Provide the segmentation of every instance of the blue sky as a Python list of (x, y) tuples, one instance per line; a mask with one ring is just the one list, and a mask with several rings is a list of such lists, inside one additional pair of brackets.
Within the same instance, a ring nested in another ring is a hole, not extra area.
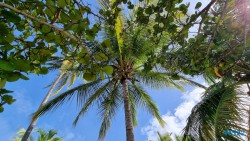
[[(0, 141), (7, 141), (11, 139), (20, 128), (27, 128), (31, 115), (37, 108), (48, 90), (48, 88), (43, 88), (55, 79), (57, 72), (53, 72), (45, 76), (38, 76), (32, 75), (29, 81), (20, 80), (14, 83), (9, 83), (6, 88), (16, 91), (12, 94), (17, 100), (12, 106), (5, 106), (5, 111), (0, 116)], [(64, 137), (65, 141), (93, 141), (97, 140), (100, 125), (100, 121), (96, 107), (93, 107), (86, 116), (81, 119), (76, 127), (72, 127), (72, 123), (79, 109), (75, 107), (75, 102), (71, 102), (58, 109), (57, 111), (51, 112), (40, 118), (38, 122), (37, 127), (45, 129), (58, 129), (58, 135)], [(167, 120), (172, 117), (175, 117), (174, 121), (179, 120), (178, 116), (185, 115), (186, 112), (180, 113), (176, 116), (176, 108), (187, 101), (184, 96), (190, 95), (190, 91), (183, 94), (180, 90), (172, 89), (147, 90), (158, 105), (161, 113)], [(135, 136), (136, 140), (141, 141), (147, 140), (147, 138), (152, 136), (152, 127), (156, 126), (158, 131), (165, 132), (156, 123), (152, 117), (152, 116), (140, 109), (138, 115), (138, 119), (139, 125), (135, 129)], [(107, 141), (117, 141), (117, 137), (121, 141), (125, 141), (125, 130), (124, 113), (121, 107), (115, 119), (114, 119), (106, 138)], [(192, 98), (199, 96), (200, 89), (196, 89), (196, 94)], [(176, 125), (171, 123), (167, 125), (174, 129)], [(186, 107), (188, 112), (192, 108), (192, 104)], [(82, 80), (78, 80), (75, 85), (80, 84)], [(193, 88), (187, 86), (187, 90), (192, 90)], [(178, 124), (184, 121), (180, 120)], [(194, 103), (198, 101), (194, 99)]]
[[(170, 88), (168, 89), (159, 89), (157, 90), (147, 89), (150, 94), (159, 107), (162, 116), (168, 125), (164, 128), (161, 128), (154, 118), (142, 109), (139, 110), (138, 115), (138, 121), (139, 125), (134, 129), (135, 135), (135, 139), (138, 141), (145, 141), (149, 139), (156, 141), (156, 131), (163, 133), (167, 131), (179, 134), (182, 128), (184, 127), (186, 119), (191, 109), (200, 99), (200, 94), (202, 89), (190, 87), (186, 87), (187, 92), (184, 93), (178, 90)], [(26, 81), (20, 80), (14, 83), (8, 83), (6, 88), (14, 91), (13, 96), (18, 100), (12, 105), (6, 105), (4, 112), (0, 114), (0, 141), (9, 141), (16, 133), (20, 128), (27, 128), (32, 114), (37, 109), (48, 90), (48, 88), (44, 88), (55, 79), (58, 72), (53, 72), (45, 76), (30, 75), (30, 80)], [(73, 121), (80, 108), (76, 108), (75, 103), (71, 102), (58, 109), (58, 110), (41, 117), (38, 122), (37, 127), (49, 130), (50, 129), (58, 129), (58, 135), (64, 137), (64, 141), (97, 141), (100, 124), (100, 120), (96, 106), (92, 108), (85, 117), (81, 118), (76, 127), (72, 126)], [(110, 129), (105, 140), (108, 141), (125, 141), (125, 130), (124, 113), (121, 107), (116, 117), (113, 121)], [(198, 0), (193, 0), (190, 7), (194, 7)], [(78, 80), (75, 85), (80, 84), (82, 80)], [(198, 79), (200, 83), (204, 80)], [(204, 4), (208, 2), (204, 2)]]

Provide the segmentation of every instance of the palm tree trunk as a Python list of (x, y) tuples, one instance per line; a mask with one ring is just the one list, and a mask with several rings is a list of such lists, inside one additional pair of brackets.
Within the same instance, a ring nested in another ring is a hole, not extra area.
[[(250, 141), (250, 107), (249, 105), (248, 116), (248, 131), (246, 133), (248, 141)], [(250, 93), (250, 90), (249, 91)]]
[(129, 141), (134, 141), (134, 134), (133, 129), (132, 118), (130, 106), (129, 99), (128, 85), (126, 80), (125, 79), (122, 83), (123, 87), (124, 97), (124, 103), (125, 115), (126, 131), (126, 140)]
[[(55, 81), (51, 87), (45, 98), (43, 100), (38, 109), (39, 109), (45, 105), (51, 95), (53, 91), (53, 90), (59, 81), (65, 73), (63, 72), (61, 72), (61, 73)], [(38, 118), (34, 118), (36, 119), (32, 119), (32, 121), (31, 121), (29, 126), (25, 132), (25, 134), (23, 136), (21, 141), (27, 141), (33, 129), (37, 122)]]

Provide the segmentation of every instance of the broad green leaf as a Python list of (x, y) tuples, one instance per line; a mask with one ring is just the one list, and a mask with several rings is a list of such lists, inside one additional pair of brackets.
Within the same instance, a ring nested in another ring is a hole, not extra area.
[(65, 0), (58, 0), (58, 6), (63, 8), (63, 7), (67, 6), (67, 4)]
[(108, 57), (103, 53), (99, 52), (95, 55), (95, 59), (98, 61), (107, 61), (108, 59)]
[(20, 73), (14, 73), (10, 74), (7, 78), (8, 83), (9, 82), (13, 82), (17, 81), (20, 77)]
[(35, 74), (47, 74), (48, 73), (48, 69), (45, 67), (41, 67), (43, 68), (38, 68), (35, 70), (34, 71)]
[(107, 74), (110, 75), (113, 73), (113, 67), (111, 66), (105, 66), (105, 68), (104, 66), (102, 70)]
[(9, 43), (13, 42), (15, 38), (13, 34), (9, 34), (5, 37), (5, 41), (9, 42)]
[(50, 50), (46, 49), (40, 49), (39, 52), (40, 52), (42, 56), (50, 56), (51, 55)]
[(14, 91), (5, 90), (7, 89), (0, 89), (0, 94), (4, 94), (11, 93)]
[(6, 102), (7, 104), (11, 104), (15, 101), (12, 96), (8, 95), (3, 95), (2, 98), (2, 100)]
[(11, 22), (18, 23), (21, 21), (21, 18), (13, 12), (11, 11), (4, 10), (2, 11), (1, 12), (1, 13), (5, 18), (10, 20)]
[(48, 69), (46, 67), (42, 67), (40, 70), (40, 74), (47, 74), (48, 73)]
[(67, 23), (70, 19), (70, 17), (66, 14), (63, 12), (61, 14), (61, 21)]
[(193, 38), (191, 38), (187, 41), (190, 43), (194, 43), (195, 41), (195, 39)]
[(15, 68), (11, 62), (5, 60), (1, 60), (0, 58), (0, 69), (7, 71), (13, 71)]
[(20, 78), (24, 80), (28, 80), (30, 79), (26, 76), (22, 74), (21, 73)]
[(13, 59), (12, 61), (16, 69), (22, 71), (26, 72), (30, 70), (31, 69), (30, 66), (30, 62), (26, 60), (18, 59), (17, 60)]
[(96, 75), (91, 73), (84, 73), (83, 78), (87, 81), (92, 81), (96, 80)]
[(186, 13), (188, 9), (188, 8), (185, 4), (181, 4), (179, 7), (180, 11), (182, 11), (185, 15)]
[(1, 30), (0, 35), (4, 36), (7, 35), (8, 35), (10, 30), (8, 28), (5, 24), (6, 23), (0, 22), (0, 32)]
[(111, 46), (111, 44), (110, 40), (107, 39), (102, 42), (102, 46), (106, 48)]
[(7, 79), (1, 79), (0, 82), (0, 89), (1, 89), (5, 86)]
[(0, 107), (0, 113), (4, 111), (4, 108), (2, 107)]
[(55, 38), (55, 43), (60, 44), (62, 41), (61, 37), (58, 35), (56, 35)]
[(195, 9), (197, 9), (201, 7), (202, 5), (202, 3), (200, 2), (198, 2), (195, 7)]
[(85, 64), (83, 65), (89, 64), (91, 59), (90, 58), (89, 56), (85, 56), (84, 58), (82, 57), (81, 56), (78, 60), (79, 63)]
[(46, 25), (43, 25), (42, 27), (42, 31), (43, 33), (47, 33), (51, 31), (51, 28)]

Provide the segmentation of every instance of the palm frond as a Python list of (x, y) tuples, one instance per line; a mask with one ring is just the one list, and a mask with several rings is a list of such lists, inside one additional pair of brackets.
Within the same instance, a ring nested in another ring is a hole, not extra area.
[(39, 133), (38, 141), (47, 140), (47, 134), (45, 130), (41, 129), (40, 129), (35, 130)]
[(111, 9), (110, 1), (108, 0), (97, 0), (99, 4), (103, 10), (107, 10)]
[[(244, 118), (246, 118), (249, 116), (245, 115), (244, 116), (245, 107), (240, 98), (243, 92), (234, 85), (230, 85), (228, 86), (227, 86), (223, 95), (222, 96), (215, 115), (215, 127), (216, 139), (220, 140), (224, 138), (224, 139), (228, 139), (228, 136), (225, 136), (224, 131), (225, 130), (227, 129), (242, 130), (246, 131), (248, 129), (244, 128)], [(242, 138), (236, 136), (235, 138), (239, 140), (242, 140)]]
[(123, 51), (124, 55), (128, 56), (136, 62), (140, 62), (142, 64), (147, 61), (148, 55), (146, 54), (150, 54), (152, 51), (157, 49), (157, 46), (154, 46), (152, 42), (152, 41), (149, 40), (147, 36), (147, 30), (144, 28), (146, 27), (135, 27), (131, 32), (130, 30), (130, 34), (126, 34), (122, 37), (124, 37), (124, 44)]
[(115, 116), (116, 112), (120, 106), (122, 102), (119, 92), (119, 84), (116, 84), (112, 90), (111, 90), (109, 95), (104, 100), (101, 104), (100, 107), (100, 114), (102, 118), (102, 122), (101, 127), (99, 131), (99, 135), (98, 139), (100, 140), (104, 138), (106, 136), (107, 132), (110, 127), (111, 121), (114, 116)]
[[(133, 125), (134, 127), (138, 125), (137, 118), (137, 107), (138, 109), (137, 104), (133, 96), (129, 95), (129, 100), (131, 113)], [(129, 92), (132, 93), (134, 92)]]
[(160, 114), (157, 106), (153, 101), (149, 94), (140, 86), (135, 84), (131, 84), (132, 86), (133, 87), (129, 87), (130, 91), (132, 91), (134, 92), (129, 94), (131, 95), (135, 95), (134, 96), (136, 100), (137, 98), (138, 104), (139, 105), (143, 107), (147, 109), (146, 110), (156, 118), (160, 124), (163, 128), (165, 123)]
[(78, 103), (82, 103), (88, 98), (89, 94), (95, 90), (100, 85), (103, 80), (99, 79), (98, 80), (84, 84), (83, 84), (65, 92), (59, 95), (45, 104), (45, 105), (33, 114), (33, 119), (38, 117), (48, 112), (48, 111), (57, 109), (58, 107), (72, 99), (74, 95), (77, 95), (77, 99)]
[(42, 129), (38, 128), (39, 129), (35, 129), (37, 130), (35, 131), (39, 133), (39, 137), (38, 137), (37, 141), (61, 141), (62, 139), (62, 137), (54, 137), (57, 133), (57, 131), (53, 129), (48, 131), (48, 132)]
[(57, 131), (53, 129), (51, 131), (50, 129), (48, 133), (47, 134), (47, 139), (49, 140), (53, 138), (57, 133)]
[(241, 114), (244, 106), (239, 105), (241, 92), (237, 90), (234, 84), (227, 86), (222, 82), (220, 82), (209, 87), (206, 91), (204, 97), (201, 102), (196, 105), (192, 110), (191, 114), (188, 118), (186, 127), (184, 129), (184, 139), (190, 138), (193, 140), (222, 140), (227, 139), (232, 140), (243, 140), (238, 136), (228, 136), (224, 134), (224, 131), (233, 129), (238, 130), (245, 130), (242, 124), (242, 116), (245, 116)]
[(151, 72), (138, 71), (137, 73), (136, 71), (136, 74), (135, 78), (140, 82), (150, 87), (155, 88), (172, 87), (176, 87), (181, 90), (183, 90), (183, 87), (173, 80), (171, 79), (171, 75), (168, 73), (164, 72), (160, 72), (150, 71)]
[(113, 86), (114, 81), (110, 80), (112, 81), (107, 81), (105, 84), (100, 87), (93, 88), (95, 89), (94, 93), (91, 93), (88, 99), (86, 99), (86, 101), (83, 105), (83, 106), (75, 119), (73, 123), (74, 127), (76, 125), (80, 117), (84, 115), (86, 113), (90, 106), (94, 104), (95, 102), (102, 101), (102, 100), (106, 95), (107, 97), (108, 92), (107, 90), (111, 87)]
[(64, 59), (64, 58), (56, 56), (52, 56), (48, 61), (46, 64), (48, 66), (48, 70), (52, 71), (60, 69), (61, 66)]
[[(21, 129), (18, 131), (16, 136), (12, 138), (12, 141), (21, 141), (22, 138), (26, 131), (23, 127), (22, 129)], [(27, 139), (27, 141), (34, 141), (34, 137), (32, 135), (28, 137), (30, 138)]]
[(76, 75), (77, 76), (76, 72), (71, 72), (71, 77), (68, 87), (69, 88), (73, 85), (76, 79)]
[(183, 81), (183, 82), (188, 84), (194, 86), (202, 88), (206, 90), (207, 88), (207, 87), (203, 85), (192, 80), (180, 75), (177, 76), (179, 76), (181, 81)]
[[(56, 85), (55, 91), (54, 92), (52, 96), (57, 94), (57, 93), (61, 91), (66, 84), (68, 80), (69, 76), (67, 72), (61, 72), (62, 77), (61, 78), (57, 84)], [(52, 84), (54, 83), (53, 81)]]

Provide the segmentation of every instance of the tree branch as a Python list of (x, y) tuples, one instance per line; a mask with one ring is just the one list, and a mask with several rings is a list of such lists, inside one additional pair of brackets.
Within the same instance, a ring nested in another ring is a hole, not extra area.
[(211, 43), (214, 38), (214, 37), (216, 34), (216, 32), (222, 19), (224, 15), (228, 4), (228, 0), (226, 0), (225, 3), (224, 7), (221, 13), (221, 16), (219, 18), (218, 22), (217, 22), (212, 36), (210, 40), (209, 40), (207, 52), (206, 56), (207, 58), (209, 54), (211, 49)]
[(0, 2), (0, 6), (10, 9), (24, 16), (40, 23), (41, 24), (46, 25), (52, 28), (61, 32), (68, 37), (73, 40), (77, 42), (77, 44), (79, 44), (82, 48), (83, 46), (83, 48), (88, 55), (91, 55), (86, 46), (84, 46), (82, 42), (75, 37), (76, 36), (72, 35), (66, 31), (62, 28), (60, 28), (52, 24), (46, 23), (48, 22), (41, 21), (41, 20), (26, 13), (17, 9), (16, 8), (2, 2)]
[(203, 9), (197, 14), (197, 18), (192, 19), (184, 26), (183, 27), (179, 33), (178, 31), (178, 33), (171, 41), (166, 47), (167, 47), (173, 43), (176, 39), (180, 37), (181, 34), (186, 27), (191, 25), (200, 15), (201, 17), (201, 14), (209, 10), (212, 5), (217, 1), (215, 0), (211, 0), (211, 2)]

